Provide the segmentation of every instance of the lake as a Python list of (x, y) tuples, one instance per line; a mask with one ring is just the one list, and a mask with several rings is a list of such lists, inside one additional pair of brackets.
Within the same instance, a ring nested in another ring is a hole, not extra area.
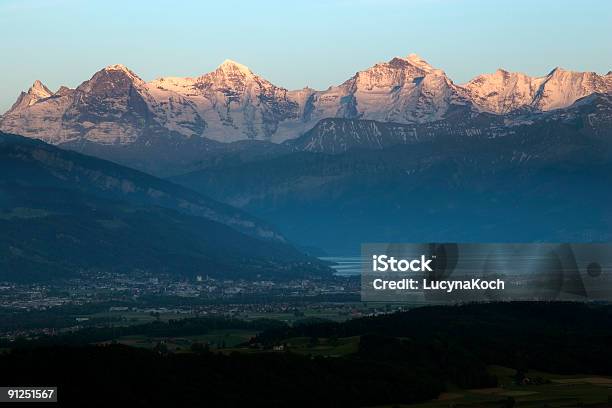
[(320, 257), (321, 260), (336, 263), (330, 266), (335, 271), (335, 275), (342, 276), (355, 276), (361, 274), (363, 261), (361, 257), (342, 257), (339, 256), (335, 257)]

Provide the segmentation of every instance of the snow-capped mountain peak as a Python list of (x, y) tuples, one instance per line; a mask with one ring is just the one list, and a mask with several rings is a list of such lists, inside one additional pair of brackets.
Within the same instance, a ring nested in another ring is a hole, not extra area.
[(16, 101), (12, 106), (8, 112), (16, 111), (20, 111), (28, 107), (33, 105), (39, 101), (48, 98), (54, 94), (39, 80), (35, 80), (32, 86), (28, 90), (27, 92), (21, 92), (21, 93)]
[(248, 67), (244, 65), (229, 59), (226, 59), (221, 63), (217, 69), (225, 72), (235, 72), (237, 71), (245, 75), (253, 75), (252, 71)]
[(60, 88), (55, 92), (54, 96), (63, 96), (67, 95), (73, 91), (73, 89), (71, 89), (65, 86), (60, 86)]
[(49, 97), (53, 94), (52, 93), (40, 80), (36, 80), (33, 84), (29, 89), (27, 93), (33, 97), (38, 98), (36, 99), (41, 99)]
[(117, 70), (122, 71), (131, 72), (125, 65), (121, 64), (112, 64), (105, 67), (104, 70)]
[(558, 66), (556, 66), (551, 70), (547, 76), (561, 75), (562, 74), (565, 72), (572, 72), (567, 70), (562, 67)]
[(250, 81), (257, 80), (265, 81), (253, 73), (247, 66), (228, 59), (224, 61), (213, 71), (205, 74), (196, 79), (196, 87), (206, 87), (213, 86), (236, 88), (244, 87), (245, 83)]
[(434, 68), (425, 60), (418, 55), (414, 53), (410, 53), (405, 59), (407, 61), (411, 64), (423, 70), (428, 72), (433, 70)]
[(113, 75), (113, 78), (118, 78), (123, 77), (127, 78), (131, 81), (141, 83), (145, 83), (142, 79), (131, 70), (122, 64), (114, 64), (106, 67), (99, 71), (92, 77), (90, 81), (98, 80), (102, 77), (110, 78), (108, 77)]
[(25, 94), (21, 95), (27, 95), (27, 106), (31, 106), (38, 101), (50, 97), (53, 93), (39, 80), (35, 80), (35, 81)]
[(583, 97), (595, 93), (608, 93), (612, 92), (612, 78), (605, 76), (601, 76), (594, 72), (575, 72), (556, 67), (544, 78), (534, 97), (532, 105), (539, 110), (546, 111), (566, 107)]
[(467, 93), (470, 100), (483, 110), (500, 114), (504, 114), (531, 103), (538, 88), (542, 81), (541, 79), (533, 78), (518, 72), (510, 72), (504, 69), (500, 68), (491, 74), (482, 74), (473, 79), (463, 86)]
[(355, 118), (404, 123), (419, 123), (443, 118), (453, 105), (466, 105), (459, 90), (442, 70), (435, 68), (414, 53), (406, 57), (396, 57), (387, 62), (377, 64), (358, 73), (340, 86), (332, 88), (314, 95), (315, 106), (310, 117), (318, 120), (331, 117)]

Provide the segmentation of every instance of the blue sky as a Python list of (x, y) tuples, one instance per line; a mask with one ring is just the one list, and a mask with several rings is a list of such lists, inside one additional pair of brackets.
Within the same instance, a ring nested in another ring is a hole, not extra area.
[(480, 73), (493, 71), (499, 67), (541, 76), (555, 67), (604, 73), (612, 69), (612, 2), (591, 0), (577, 1), (390, 0), (233, 1), (31, 0), (0, 0), (0, 32), (2, 55), (0, 62), (0, 111), (5, 112), (21, 91), (27, 89), (35, 79), (40, 79), (54, 91), (61, 85), (76, 86), (102, 67), (116, 63), (126, 65), (147, 81), (160, 76), (196, 76), (212, 70), (226, 58), (243, 63), (275, 84), (292, 89), (310, 86), (319, 89), (342, 82), (355, 72), (382, 61), (414, 52), (448, 73), (455, 82), (461, 83)]

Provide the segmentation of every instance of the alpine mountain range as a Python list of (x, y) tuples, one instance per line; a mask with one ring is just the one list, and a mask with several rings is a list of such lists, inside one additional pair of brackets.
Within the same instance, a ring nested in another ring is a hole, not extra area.
[[(216, 213), (216, 222), (233, 207), (241, 209), (231, 219), (239, 225), (262, 226), (255, 229), (285, 241), (302, 247), (313, 246), (332, 253), (357, 253), (362, 242), (535, 241), (599, 241), (612, 239), (611, 189), (612, 175), (612, 73), (576, 72), (556, 68), (540, 78), (503, 70), (477, 76), (466, 84), (455, 84), (446, 74), (415, 54), (379, 63), (326, 90), (286, 90), (257, 75), (244, 65), (227, 60), (212, 72), (192, 78), (164, 77), (147, 82), (123, 65), (109, 65), (74, 89), (63, 87), (54, 92), (37, 80), (0, 119), (1, 132), (37, 139), (61, 149), (96, 157), (163, 178), (162, 182), (195, 194), (186, 206), (182, 197), (172, 202), (182, 213), (194, 211), (191, 202), (211, 199), (228, 208)], [(287, 255), (288, 263), (302, 258)], [(146, 181), (141, 190), (150, 189)]]

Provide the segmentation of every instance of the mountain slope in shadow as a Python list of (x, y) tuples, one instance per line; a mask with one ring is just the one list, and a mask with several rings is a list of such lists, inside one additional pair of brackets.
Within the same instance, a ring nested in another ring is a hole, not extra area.
[(73, 276), (82, 271), (110, 271), (123, 272), (140, 271), (188, 276), (197, 274), (231, 278), (286, 277), (326, 274), (329, 270), (316, 261), (304, 255), (285, 242), (284, 238), (268, 226), (247, 214), (168, 182), (97, 159), (58, 149), (40, 142), (2, 133), (0, 142), (0, 280), (17, 281), (45, 280)]

